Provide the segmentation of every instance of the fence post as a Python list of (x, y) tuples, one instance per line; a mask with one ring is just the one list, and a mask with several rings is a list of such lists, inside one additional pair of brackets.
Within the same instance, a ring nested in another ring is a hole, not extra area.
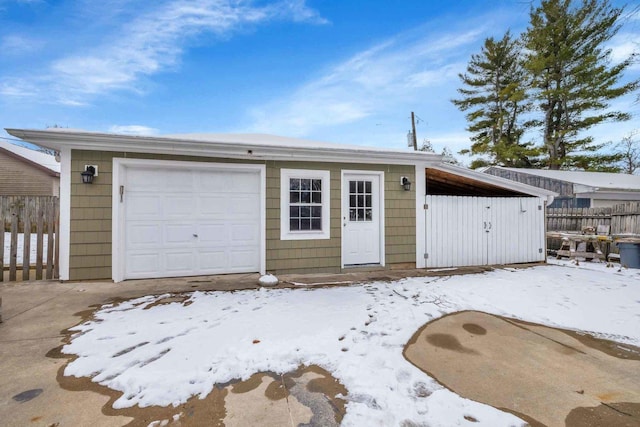
[(16, 271), (17, 267), (17, 254), (18, 232), (18, 213), (14, 205), (12, 210), (11, 227), (11, 233), (10, 252), (9, 256), (10, 260), (9, 281), (16, 281), (17, 277)]
[(5, 224), (5, 198), (0, 195), (0, 222), (1, 226), (0, 235), (0, 249), (1, 247), (0, 256), (0, 282), (4, 282), (4, 262), (5, 262), (4, 258), (5, 236), (5, 229), (6, 231)]
[(36, 265), (36, 280), (41, 280), (43, 275), (42, 273), (43, 267), (43, 242), (44, 226), (43, 217), (42, 204), (40, 204), (37, 211), (37, 242)]
[[(55, 210), (54, 221), (53, 228), (54, 226), (55, 245), (54, 268), (54, 279), (59, 279), (59, 259), (60, 251), (59, 238), (59, 200), (60, 199), (54, 199), (54, 206)], [(56, 200), (58, 201), (56, 204)]]
[(55, 209), (54, 201), (52, 197), (47, 199), (47, 216), (46, 220), (47, 224), (47, 234), (48, 238), (47, 243), (47, 251), (46, 274), (46, 279), (53, 279), (53, 269), (54, 251), (53, 247), (54, 241), (54, 235)]
[(32, 201), (30, 197), (26, 197), (23, 209), (23, 222), (24, 226), (23, 233), (23, 248), (22, 271), (23, 273), (22, 280), (30, 280), (30, 258), (31, 226), (31, 207)]

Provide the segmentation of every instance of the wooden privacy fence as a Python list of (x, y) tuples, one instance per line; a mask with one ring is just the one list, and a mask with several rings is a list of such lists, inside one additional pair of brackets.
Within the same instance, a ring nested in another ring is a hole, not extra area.
[(55, 279), (59, 277), (58, 272), (59, 245), (57, 239), (59, 223), (59, 198), (51, 196), (0, 196), (0, 219), (2, 223), (2, 232), (0, 238), (0, 281), (8, 279), (9, 281), (28, 280)]
[[(607, 208), (553, 208), (547, 209), (547, 231), (580, 231), (585, 227), (590, 226), (595, 228), (599, 225), (606, 225), (610, 226), (610, 232), (612, 236), (623, 234), (636, 234), (640, 235), (640, 202), (627, 202), (629, 203), (620, 204)], [(558, 249), (560, 245), (560, 239), (548, 239), (548, 249)]]

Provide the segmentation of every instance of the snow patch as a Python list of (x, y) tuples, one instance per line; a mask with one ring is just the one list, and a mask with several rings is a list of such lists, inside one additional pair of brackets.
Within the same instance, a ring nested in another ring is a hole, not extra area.
[[(104, 307), (90, 320), (71, 329), (75, 334), (62, 352), (79, 356), (65, 368), (64, 375), (91, 377), (93, 381), (124, 393), (114, 404), (114, 408), (179, 405), (193, 396), (205, 397), (216, 384), (236, 379), (248, 379), (252, 374), (263, 371), (286, 373), (304, 365), (318, 365), (328, 371), (347, 388), (347, 412), (343, 420), (343, 426), (453, 425), (494, 426), (525, 425), (517, 417), (486, 405), (465, 399), (446, 389), (407, 361), (402, 354), (405, 344), (422, 325), (446, 314), (463, 310), (477, 310), (557, 327), (586, 331), (628, 344), (640, 345), (640, 283), (638, 274), (591, 264), (586, 268), (561, 264), (516, 270), (499, 270), (473, 275), (410, 278), (393, 282), (379, 282), (345, 287), (293, 289), (262, 289), (258, 291), (220, 292), (193, 292), (184, 303), (153, 304), (164, 296), (149, 296)], [(464, 416), (478, 420), (473, 423)]]
[(271, 274), (265, 274), (260, 277), (258, 281), (261, 286), (275, 286), (278, 284), (279, 280), (277, 277)]

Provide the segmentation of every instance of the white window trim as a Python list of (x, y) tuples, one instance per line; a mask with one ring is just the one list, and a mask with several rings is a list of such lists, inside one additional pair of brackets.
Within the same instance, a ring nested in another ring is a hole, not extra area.
[[(281, 169), (280, 180), (280, 216), (281, 220), (280, 224), (281, 236), (281, 240), (299, 240), (330, 239), (330, 171), (326, 170), (286, 169)], [(289, 182), (290, 178), (301, 178), (322, 179), (322, 231), (289, 231)]]

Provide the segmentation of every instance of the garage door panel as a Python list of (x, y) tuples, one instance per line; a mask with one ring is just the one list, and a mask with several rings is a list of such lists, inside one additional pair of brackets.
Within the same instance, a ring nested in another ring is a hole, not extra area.
[(176, 244), (189, 246), (196, 238), (192, 224), (165, 224), (164, 230), (165, 236), (164, 243), (170, 245), (174, 245)]
[(160, 224), (133, 223), (129, 225), (126, 237), (127, 246), (134, 248), (146, 245), (160, 245), (162, 238), (162, 229)]
[(190, 170), (165, 170), (162, 178), (165, 182), (164, 186), (163, 191), (181, 191), (187, 188), (193, 188), (194, 183), (193, 172)]
[(258, 198), (254, 195), (237, 195), (232, 198), (232, 202), (229, 206), (231, 215), (240, 215), (245, 216), (254, 217), (256, 212), (259, 210), (260, 202)]
[(198, 228), (198, 240), (201, 245), (212, 246), (227, 246), (230, 239), (230, 231), (228, 225), (225, 223), (214, 223), (212, 224), (200, 224)]
[(255, 224), (232, 224), (231, 227), (231, 241), (237, 243), (247, 244), (254, 243), (258, 242), (259, 236), (259, 231)]
[(133, 277), (148, 277), (148, 275), (153, 274), (159, 269), (161, 255), (158, 253), (131, 253), (127, 259), (127, 269), (129, 274)]
[(232, 183), (232, 173), (223, 171), (202, 171), (198, 173), (197, 178), (198, 185), (200, 185), (204, 193), (227, 193), (232, 191), (231, 187)]
[(166, 194), (164, 202), (164, 218), (169, 219), (189, 218), (193, 217), (196, 207), (196, 201), (194, 197), (177, 194)]
[(187, 273), (193, 271), (195, 266), (194, 263), (194, 255), (193, 251), (189, 250), (184, 250), (180, 251), (166, 251), (164, 256), (165, 262), (165, 267), (167, 272), (172, 273)]
[(126, 214), (128, 219), (143, 219), (145, 220), (160, 219), (162, 211), (163, 199), (162, 194), (149, 194), (131, 193), (127, 199)]
[(227, 254), (225, 250), (221, 249), (222, 250), (210, 251), (199, 251), (199, 266), (201, 270), (206, 271), (224, 271), (225, 268), (228, 268), (228, 258)]
[(241, 272), (255, 272), (260, 270), (261, 224), (261, 180), (259, 172), (231, 170), (227, 168), (204, 170), (197, 168), (165, 169), (159, 168), (137, 168), (134, 172), (125, 174), (125, 235), (124, 278), (164, 277)]
[(228, 209), (228, 203), (224, 202), (230, 199), (224, 196), (216, 195), (201, 195), (198, 200), (199, 204), (198, 215), (207, 216), (211, 216), (220, 217), (224, 215)]
[(151, 170), (142, 168), (128, 168), (126, 174), (127, 183), (126, 187), (128, 191), (154, 191), (158, 192), (162, 191), (166, 188), (165, 175), (162, 171)]
[(230, 191), (237, 193), (255, 193), (259, 186), (259, 177), (255, 174), (250, 174), (238, 172), (232, 173), (232, 180), (229, 187)]
[(258, 251), (248, 250), (238, 250), (230, 249), (229, 254), (229, 264), (231, 268), (235, 270), (239, 270), (248, 268), (253, 265), (258, 261)]

